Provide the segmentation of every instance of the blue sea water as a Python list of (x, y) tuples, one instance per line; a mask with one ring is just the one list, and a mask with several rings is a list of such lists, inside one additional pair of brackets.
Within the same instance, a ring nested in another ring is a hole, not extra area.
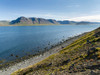
[(4, 59), (8, 60), (12, 59), (16, 59), (13, 57), (11, 57), (11, 53), (12, 54), (16, 56), (17, 54), (20, 58), (21, 57), (28, 54), (34, 54), (39, 51), (43, 51), (45, 47), (46, 48), (48, 49), (52, 46), (50, 45), (54, 45), (62, 41), (63, 40), (65, 40), (69, 38), (70, 37), (72, 37), (80, 34), (86, 32), (91, 31), (99, 27), (100, 25), (57, 25), (51, 26), (53, 25), (49, 26), (51, 25), (47, 26), (3, 26), (5, 27), (1, 26), (0, 29), (0, 60)]

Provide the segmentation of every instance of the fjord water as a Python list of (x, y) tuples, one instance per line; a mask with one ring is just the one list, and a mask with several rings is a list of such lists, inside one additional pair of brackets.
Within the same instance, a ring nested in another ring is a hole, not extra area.
[[(19, 57), (21, 57), (25, 55), (34, 54), (38, 52), (39, 51), (43, 51), (45, 47), (46, 48), (48, 49), (52, 46), (50, 45), (54, 45), (62, 41), (63, 40), (65, 40), (69, 38), (70, 37), (78, 35), (85, 32), (91, 31), (99, 27), (100, 25), (55, 25), (53, 26), (5, 26), (0, 27), (0, 60), (5, 59), (6, 61), (16, 59), (16, 54)], [(11, 56), (12, 53), (15, 56)]]

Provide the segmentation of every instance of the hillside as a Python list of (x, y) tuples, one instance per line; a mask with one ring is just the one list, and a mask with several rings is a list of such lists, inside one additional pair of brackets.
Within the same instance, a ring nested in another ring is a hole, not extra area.
[(51, 55), (51, 56), (36, 64), (28, 67), (24, 69), (21, 69), (17, 71), (10, 75), (68, 75), (66, 74), (71, 75), (100, 75), (100, 28), (97, 29), (88, 33), (77, 40), (75, 41), (71, 44), (65, 48), (60, 51), (60, 52), (53, 55)]

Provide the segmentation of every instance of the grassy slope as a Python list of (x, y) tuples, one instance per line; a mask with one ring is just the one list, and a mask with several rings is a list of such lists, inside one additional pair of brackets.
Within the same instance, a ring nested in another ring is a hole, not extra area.
[(62, 50), (60, 52), (53, 55), (34, 65), (32, 65), (24, 69), (21, 69), (11, 74), (12, 75), (53, 75), (51, 74), (55, 75), (58, 74), (56, 75), (61, 75), (74, 72), (80, 72), (88, 70), (96, 70), (94, 69), (100, 70), (100, 28), (97, 29), (93, 31), (88, 33), (84, 36), (75, 41), (71, 44)]

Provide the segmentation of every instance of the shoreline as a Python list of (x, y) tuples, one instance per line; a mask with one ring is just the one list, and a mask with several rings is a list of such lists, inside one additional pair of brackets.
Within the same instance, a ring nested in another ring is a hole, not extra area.
[[(77, 24), (37, 24), (27, 25), (23, 25), (19, 24), (21, 25), (16, 24), (14, 25), (0, 25), (0, 27), (11, 26), (49, 26), (62, 25), (79, 25)], [(98, 24), (78, 24), (81, 25), (100, 25)]]
[[(10, 25), (11, 24), (7, 25), (0, 25), (0, 27), (5, 26), (45, 26), (52, 25), (50, 26), (57, 25), (64, 25), (62, 24), (34, 24), (26, 25), (28, 24), (24, 25), (26, 24), (22, 25), (24, 24), (18, 24), (20, 25), (16, 24)], [(69, 24), (64, 24), (67, 25), (71, 25)]]
[(61, 51), (63, 47), (64, 48), (70, 44), (74, 41), (83, 36), (88, 32), (84, 32), (86, 33), (83, 33), (77, 36), (71, 37), (71, 38), (56, 46), (47, 51), (46, 51), (41, 54), (31, 57), (30, 58), (20, 62), (14, 64), (6, 68), (1, 69), (0, 72), (1, 74), (0, 75), (9, 75), (13, 72), (19, 69), (28, 67), (29, 66), (39, 62), (53, 54), (54, 54), (60, 51), (60, 49)]

